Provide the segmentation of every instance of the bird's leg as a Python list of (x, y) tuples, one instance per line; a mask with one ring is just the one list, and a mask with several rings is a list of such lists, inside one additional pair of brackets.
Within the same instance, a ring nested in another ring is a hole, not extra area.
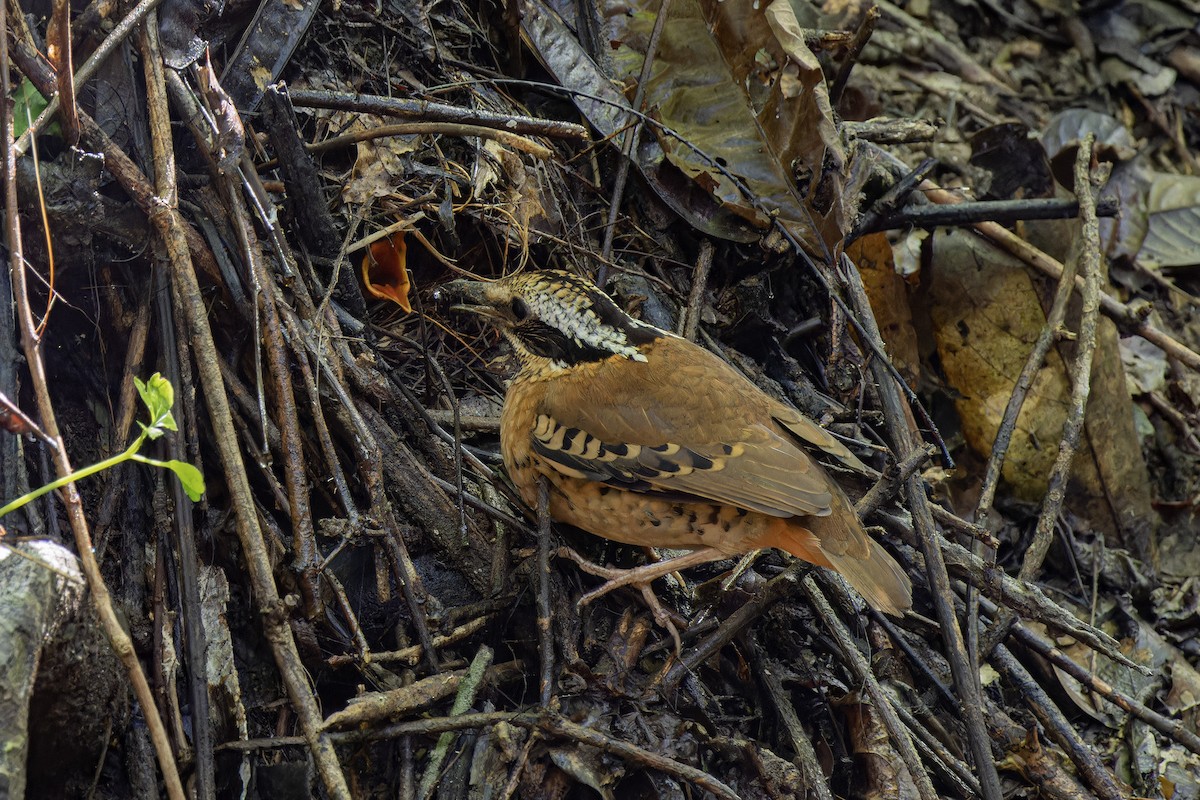
[(571, 548), (561, 547), (557, 553), (560, 557), (569, 558), (574, 561), (586, 572), (607, 579), (606, 583), (584, 594), (579, 601), (579, 605), (585, 605), (602, 596), (620, 587), (649, 585), (652, 581), (675, 571), (685, 569), (718, 560), (729, 558), (729, 554), (712, 547), (703, 548), (669, 559), (628, 569), (605, 567), (586, 560)]
[(727, 558), (728, 554), (713, 547), (703, 548), (680, 556), (630, 569), (622, 569), (602, 566), (586, 560), (571, 548), (563, 547), (557, 551), (558, 556), (572, 559), (583, 571), (606, 579), (605, 583), (581, 596), (577, 603), (581, 607), (614, 590), (624, 586), (631, 586), (639, 589), (657, 624), (669, 631), (675, 640), (676, 650), (680, 649), (679, 635), (669, 615), (651, 588), (651, 582), (672, 572)]

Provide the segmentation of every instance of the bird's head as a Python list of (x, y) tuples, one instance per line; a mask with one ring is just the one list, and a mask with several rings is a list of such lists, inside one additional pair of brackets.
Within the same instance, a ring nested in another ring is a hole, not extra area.
[(639, 349), (667, 333), (631, 318), (597, 287), (587, 279), (562, 271), (548, 270), (521, 273), (492, 282), (456, 280), (439, 288), (437, 294), (450, 303), (453, 310), (473, 313), (484, 318), (508, 338), (524, 365), (563, 369), (580, 363), (618, 357), (639, 361), (647, 360)]

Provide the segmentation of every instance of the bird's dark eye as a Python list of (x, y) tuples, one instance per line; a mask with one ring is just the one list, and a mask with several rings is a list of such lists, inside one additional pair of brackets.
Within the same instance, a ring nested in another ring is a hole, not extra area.
[(510, 303), (511, 312), (515, 320), (519, 322), (525, 320), (529, 314), (528, 308), (524, 300), (519, 297), (514, 297)]

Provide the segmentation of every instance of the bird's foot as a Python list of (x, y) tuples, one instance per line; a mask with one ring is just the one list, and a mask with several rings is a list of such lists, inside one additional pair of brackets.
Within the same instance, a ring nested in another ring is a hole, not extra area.
[(571, 548), (561, 546), (556, 554), (574, 561), (583, 571), (606, 579), (605, 583), (581, 596), (578, 601), (578, 606), (582, 607), (618, 588), (629, 586), (639, 590), (656, 623), (670, 633), (674, 641), (676, 653), (681, 653), (681, 640), (672, 614), (660, 603), (650, 584), (655, 580), (677, 570), (728, 557), (714, 548), (706, 548), (673, 558), (629, 569), (624, 569), (602, 566), (586, 560)]

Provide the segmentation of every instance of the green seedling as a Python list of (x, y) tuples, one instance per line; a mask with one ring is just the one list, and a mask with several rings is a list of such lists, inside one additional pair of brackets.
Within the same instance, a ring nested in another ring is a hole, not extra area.
[(134, 380), (138, 393), (149, 412), (150, 424), (138, 423), (142, 432), (125, 451), (77, 471), (17, 498), (0, 509), (0, 517), (21, 507), (44, 494), (129, 460), (171, 470), (176, 474), (189, 498), (194, 502), (199, 500), (205, 489), (203, 476), (195, 466), (178, 460), (161, 461), (141, 455), (139, 451), (146, 440), (158, 439), (167, 431), (174, 431), (178, 429), (171, 412), (174, 400), (174, 391), (170, 382), (156, 372), (148, 381)]

